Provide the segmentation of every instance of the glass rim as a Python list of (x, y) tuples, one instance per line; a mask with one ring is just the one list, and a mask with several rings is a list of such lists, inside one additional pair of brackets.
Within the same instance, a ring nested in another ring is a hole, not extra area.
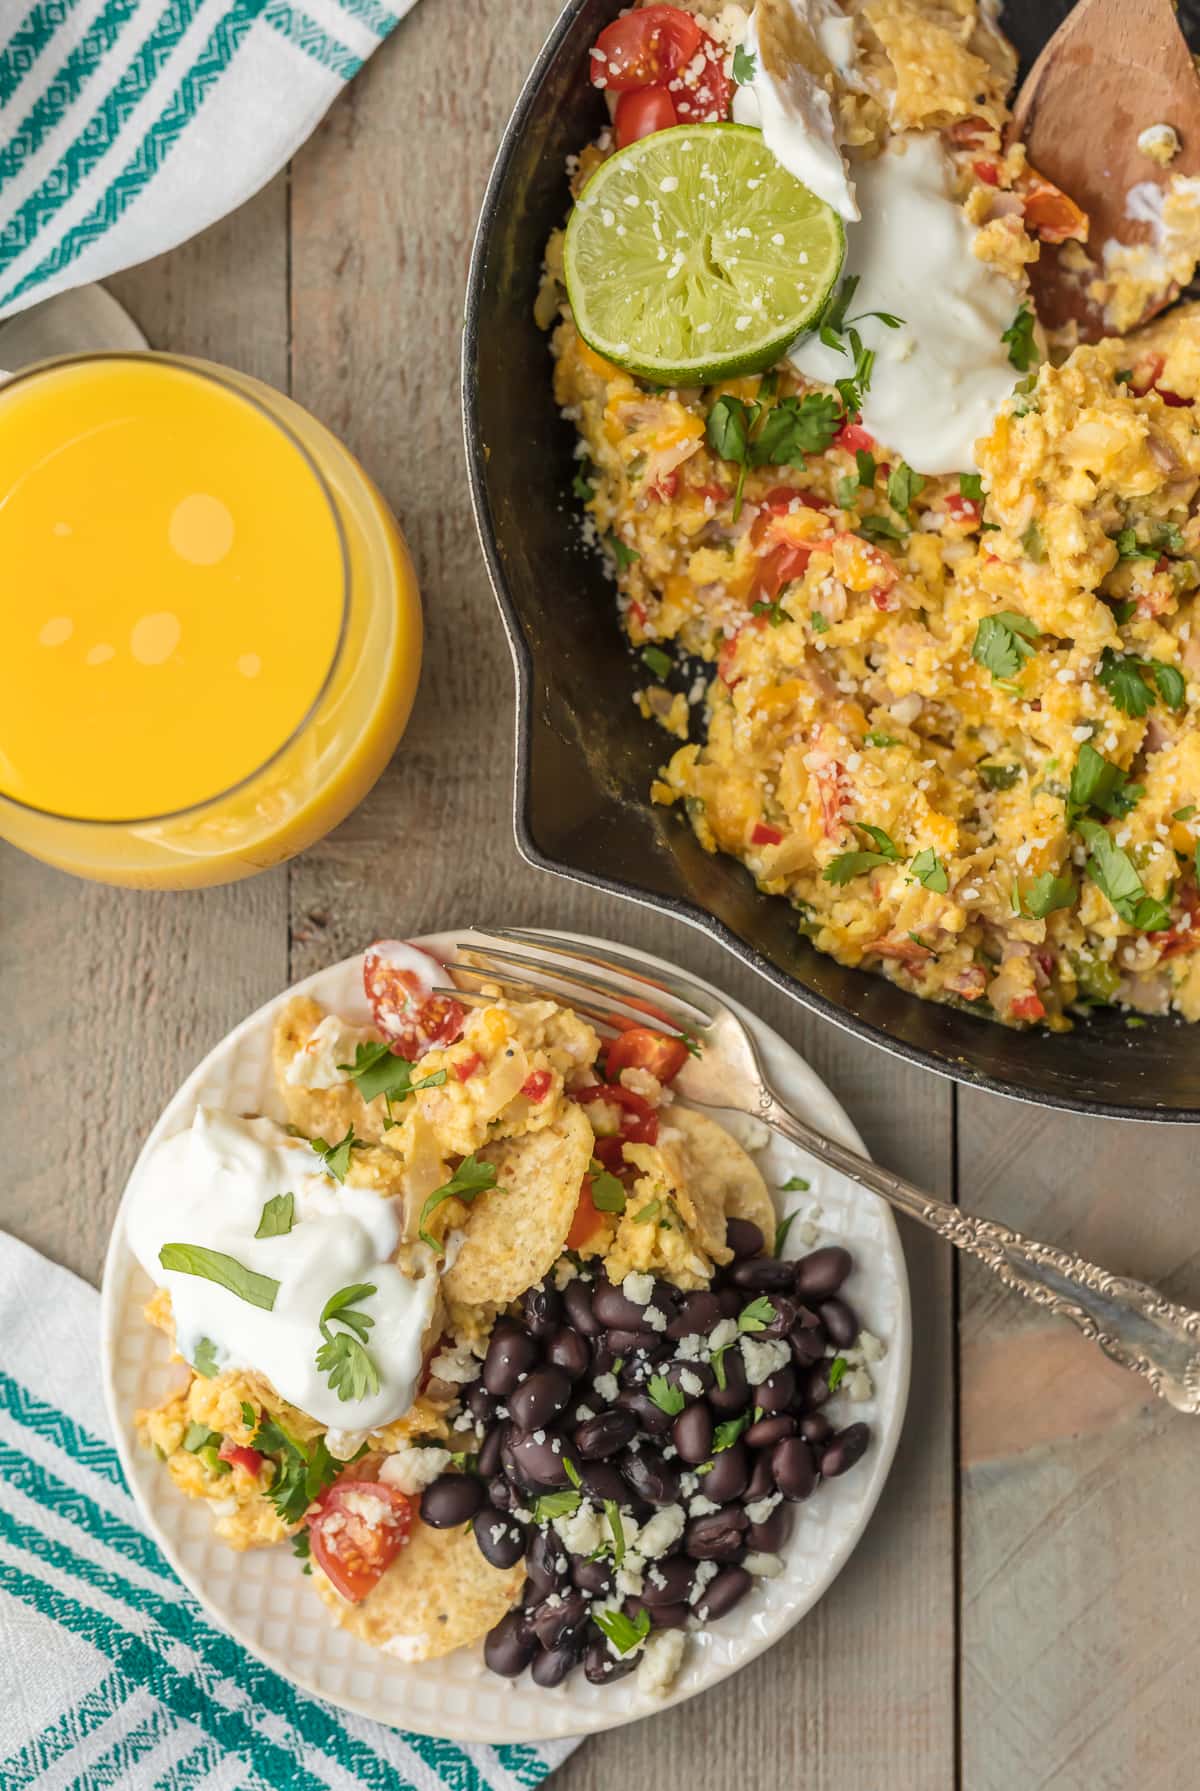
[(341, 663), (348, 636), (352, 591), (351, 563), (345, 529), (333, 491), (317, 461), (293, 429), (253, 392), (241, 387), (239, 378), (265, 383), (215, 363), (148, 348), (143, 350), (96, 350), (56, 356), (32, 363), (0, 382), (0, 408), (14, 387), (62, 367), (88, 362), (145, 361), (168, 364), (183, 373), (204, 380), (250, 405), (290, 443), (312, 476), (333, 522), (342, 571), (342, 602), (340, 623), (330, 662), (310, 705), (287, 737), (261, 763), (233, 783), (188, 805), (150, 815), (109, 818), (69, 814), (23, 800), (0, 787), (0, 800), (25, 813), (78, 828), (114, 829), (155, 826), (197, 816), (244, 790), (265, 774), (302, 738), (328, 694)]

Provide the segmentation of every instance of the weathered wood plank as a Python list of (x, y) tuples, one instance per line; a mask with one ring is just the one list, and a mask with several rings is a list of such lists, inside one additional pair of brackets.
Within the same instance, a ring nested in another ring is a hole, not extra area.
[[(660, 951), (739, 994), (800, 1045), (836, 1087), (877, 1153), (944, 1192), (951, 1186), (951, 1091), (807, 1018), (698, 935), (661, 917), (540, 874), (518, 860), (511, 836), (511, 667), (479, 556), (463, 484), (455, 385), (468, 244), (491, 156), (512, 96), (556, 10), (555, 0), (533, 0), (517, 13), (503, 0), (477, 0), (460, 14), (473, 55), (446, 65), (440, 9), (423, 5), (401, 26), (297, 159), (292, 176), (294, 394), (347, 438), (403, 518), (422, 578), (428, 628), (426, 669), (414, 719), (396, 761), (356, 816), (292, 868), (293, 974), (301, 975), (381, 934), (493, 919), (577, 927)], [(942, 1791), (954, 1781), (954, 1554), (950, 1265), (944, 1253), (915, 1237), (910, 1251), (918, 1326), (911, 1420), (882, 1509), (836, 1588), (800, 1631), (704, 1704), (590, 1741), (557, 1777), (564, 1791), (605, 1791), (622, 1782), (706, 1786), (800, 1782), (851, 1791), (903, 1784), (905, 1791)]]
[[(282, 985), (287, 969), (287, 873), (283, 870), (219, 892), (156, 895), (108, 889), (69, 878), (0, 845), (0, 1010), (5, 1016), (5, 1095), (0, 1105), (0, 1224), (93, 1281), (98, 1280), (116, 1202), (145, 1133), (180, 1080), (229, 1027)], [(280, 385), (287, 377), (286, 187), (278, 180), (239, 214), (163, 259), (121, 276), (112, 286), (155, 346), (224, 359)]]
[[(1110, 1364), (1072, 1329), (1007, 1294), (987, 1271), (964, 1264), (961, 1316), (963, 1783), (972, 1790), (1121, 1791), (1133, 1783), (1158, 1791), (1191, 1791), (1200, 1736), (1200, 1712), (1186, 1688), (1200, 1643), (1200, 1564), (1194, 1547), (1195, 1423), (1144, 1397), (1136, 1380)], [(1132, 1125), (1035, 1111), (984, 1095), (964, 1093), (960, 1109), (960, 1181), (962, 1203), (1117, 1270), (1155, 1283), (1194, 1306), (1200, 1299), (1194, 1207), (1195, 1133), (1188, 1128)]]

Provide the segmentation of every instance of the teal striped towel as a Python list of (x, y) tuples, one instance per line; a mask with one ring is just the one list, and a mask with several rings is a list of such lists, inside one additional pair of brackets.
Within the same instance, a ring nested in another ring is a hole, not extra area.
[(173, 247), (236, 208), (267, 182), (304, 141), (347, 81), (415, 1), (411, 0), (171, 0), (0, 0), (0, 317), (72, 286), (95, 281)]
[(90, 1286), (0, 1233), (0, 1787), (7, 1791), (33, 1786), (54, 1791), (356, 1791), (516, 1791), (539, 1784), (574, 1745), (460, 1746), (376, 1725), (299, 1692), (209, 1622), (141, 1527), (107, 1430), (98, 1363), (99, 1297)]

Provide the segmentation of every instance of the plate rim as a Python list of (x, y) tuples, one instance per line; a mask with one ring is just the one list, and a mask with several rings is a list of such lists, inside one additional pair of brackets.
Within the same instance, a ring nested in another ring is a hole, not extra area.
[[(431, 1725), (422, 1711), (420, 1725), (380, 1713), (376, 1705), (351, 1693), (335, 1694), (246, 1634), (238, 1621), (216, 1604), (182, 1560), (142, 1488), (127, 1414), (118, 1398), (114, 1376), (118, 1323), (130, 1266), (136, 1264), (126, 1240), (125, 1219), (130, 1193), (145, 1157), (163, 1135), (168, 1114), (247, 1034), (268, 1024), (281, 1004), (306, 992), (331, 973), (362, 961), (362, 951), (321, 967), (262, 1003), (220, 1038), (168, 1097), (148, 1133), (125, 1182), (112, 1225), (102, 1273), (100, 1324), (101, 1372), (106, 1411), (126, 1484), (142, 1521), (176, 1574), (210, 1621), (264, 1665), (318, 1701), (383, 1725), (467, 1745), (490, 1742), (480, 1730)], [(888, 1426), (873, 1452), (873, 1483), (854, 1525), (824, 1562), (818, 1587), (785, 1612), (774, 1614), (769, 1628), (752, 1630), (742, 1638), (738, 1659), (727, 1664), (712, 1663), (693, 1688), (668, 1695), (648, 1707), (629, 1710), (625, 1705), (597, 1713), (601, 1720), (587, 1721), (590, 1712), (578, 1711), (583, 1723), (521, 1736), (523, 1741), (547, 1744), (623, 1726), (692, 1700), (744, 1669), (803, 1620), (829, 1591), (871, 1524), (889, 1477), (906, 1418), (911, 1376), (912, 1329), (910, 1280), (903, 1246), (892, 1210), (880, 1201), (885, 1247), (895, 1266), (896, 1317), (888, 1341), (889, 1376), (895, 1376)], [(726, 1001), (760, 1039), (764, 1037), (781, 1048), (807, 1097), (825, 1102), (830, 1112), (829, 1130), (846, 1144), (867, 1154), (864, 1142), (835, 1094), (790, 1041), (726, 992), (699, 975), (693, 979)], [(488, 929), (466, 927), (416, 936), (413, 941), (447, 959), (463, 935)], [(661, 972), (691, 975), (667, 959), (623, 944), (617, 947)], [(596, 936), (563, 931), (559, 938), (609, 948), (614, 943)], [(863, 1189), (861, 1199), (874, 1202), (878, 1197)]]

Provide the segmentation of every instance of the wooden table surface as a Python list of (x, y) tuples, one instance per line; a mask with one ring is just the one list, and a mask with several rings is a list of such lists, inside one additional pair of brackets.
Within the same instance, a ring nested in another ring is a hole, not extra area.
[[(112, 285), (156, 346), (224, 360), (290, 391), (350, 443), (403, 519), (421, 576), (428, 627), (427, 660), (414, 720), (394, 762), (364, 806), (327, 841), (289, 866), (224, 891), (154, 896), (84, 885), (0, 847), (0, 995), (6, 1067), (0, 1104), (0, 1223), (94, 1282), (123, 1182), (146, 1131), (177, 1083), (230, 1026), (292, 980), (386, 935), (491, 920), (571, 926), (651, 948), (725, 984), (792, 1040), (836, 1090), (878, 1157), (939, 1192), (1200, 1304), (1195, 1168), (1200, 1132), (1065, 1117), (949, 1086), (813, 1020), (687, 928), (532, 870), (517, 857), (510, 828), (512, 671), (470, 518), (463, 473), (456, 381), (468, 245), (489, 164), (516, 90), (558, 8), (554, 0), (422, 0), (338, 103), (291, 167), (230, 220)], [(911, 1406), (898, 1460), (866, 1538), (825, 1600), (784, 1643), (703, 1701), (587, 1742), (557, 1776), (558, 1791), (799, 1786), (819, 1791), (1127, 1791), (1193, 1791), (1200, 1779), (1200, 1552), (1193, 1546), (1200, 1427), (1153, 1404), (1067, 1327), (1051, 1325), (925, 1237), (906, 1231), (916, 1331)]]

